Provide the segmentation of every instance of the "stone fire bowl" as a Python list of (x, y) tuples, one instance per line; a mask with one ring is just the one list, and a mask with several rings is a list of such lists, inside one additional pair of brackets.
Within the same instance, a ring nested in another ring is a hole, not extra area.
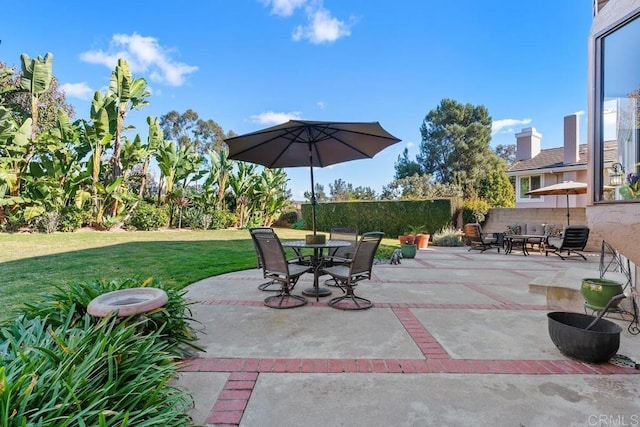
[(91, 315), (98, 317), (105, 317), (111, 313), (116, 312), (117, 317), (125, 317), (136, 314), (144, 313), (163, 306), (168, 300), (168, 296), (164, 290), (156, 288), (148, 288), (132, 288), (119, 290), (103, 294), (93, 299), (89, 304), (86, 311)]

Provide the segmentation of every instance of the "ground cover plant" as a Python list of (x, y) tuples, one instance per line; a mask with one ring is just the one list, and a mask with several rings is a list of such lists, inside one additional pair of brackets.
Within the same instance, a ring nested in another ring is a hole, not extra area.
[[(149, 279), (142, 281), (130, 279), (121, 281), (82, 283), (75, 283), (57, 288), (54, 293), (42, 295), (42, 301), (27, 304), (15, 321), (0, 329), (0, 425), (121, 426), (188, 425), (191, 421), (185, 411), (193, 403), (187, 392), (169, 384), (177, 377), (179, 361), (197, 347), (190, 311), (181, 291), (166, 288), (157, 280)], [(164, 289), (170, 298), (165, 306), (143, 314), (122, 318), (114, 316), (99, 318), (88, 315), (86, 311), (87, 305), (95, 296), (115, 290), (148, 285)]]

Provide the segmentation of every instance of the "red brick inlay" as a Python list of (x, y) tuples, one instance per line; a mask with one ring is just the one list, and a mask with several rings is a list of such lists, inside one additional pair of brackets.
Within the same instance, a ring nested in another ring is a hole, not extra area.
[(249, 373), (237, 372), (230, 374), (224, 387), (207, 418), (206, 417), (205, 423), (209, 424), (234, 426), (239, 425), (258, 377), (258, 373)]
[(448, 359), (450, 357), (446, 351), (419, 321), (409, 309), (397, 308), (393, 308), (392, 311), (397, 317), (423, 354), (429, 359)]

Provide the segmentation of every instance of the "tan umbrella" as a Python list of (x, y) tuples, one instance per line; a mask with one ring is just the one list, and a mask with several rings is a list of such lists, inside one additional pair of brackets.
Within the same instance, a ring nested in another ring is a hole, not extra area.
[(587, 192), (587, 185), (586, 183), (570, 181), (565, 181), (563, 182), (543, 187), (524, 193), (527, 195), (566, 195), (567, 201), (567, 225), (570, 225), (569, 198), (569, 195), (586, 194)]
[(316, 234), (316, 203), (314, 185), (313, 167), (323, 167), (352, 160), (370, 158), (385, 148), (401, 140), (389, 133), (377, 122), (335, 122), (296, 120), (290, 120), (289, 122), (224, 140), (229, 148), (229, 158), (259, 164), (269, 168), (280, 168), (304, 166), (310, 167), (313, 232)]

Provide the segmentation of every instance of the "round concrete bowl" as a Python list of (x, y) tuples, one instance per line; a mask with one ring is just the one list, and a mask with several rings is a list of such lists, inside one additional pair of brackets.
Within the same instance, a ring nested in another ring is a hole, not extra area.
[(101, 295), (93, 299), (89, 304), (86, 311), (91, 315), (98, 317), (105, 317), (111, 313), (116, 312), (117, 317), (125, 317), (136, 314), (144, 313), (162, 306), (168, 301), (168, 296), (164, 290), (156, 288), (130, 288), (111, 292)]
[(548, 320), (548, 330), (551, 339), (556, 346), (565, 356), (586, 362), (595, 363), (605, 362), (615, 355), (619, 348), (621, 327), (609, 320), (601, 319), (588, 330), (586, 329), (596, 317), (580, 313), (562, 312), (552, 312), (547, 314)]

